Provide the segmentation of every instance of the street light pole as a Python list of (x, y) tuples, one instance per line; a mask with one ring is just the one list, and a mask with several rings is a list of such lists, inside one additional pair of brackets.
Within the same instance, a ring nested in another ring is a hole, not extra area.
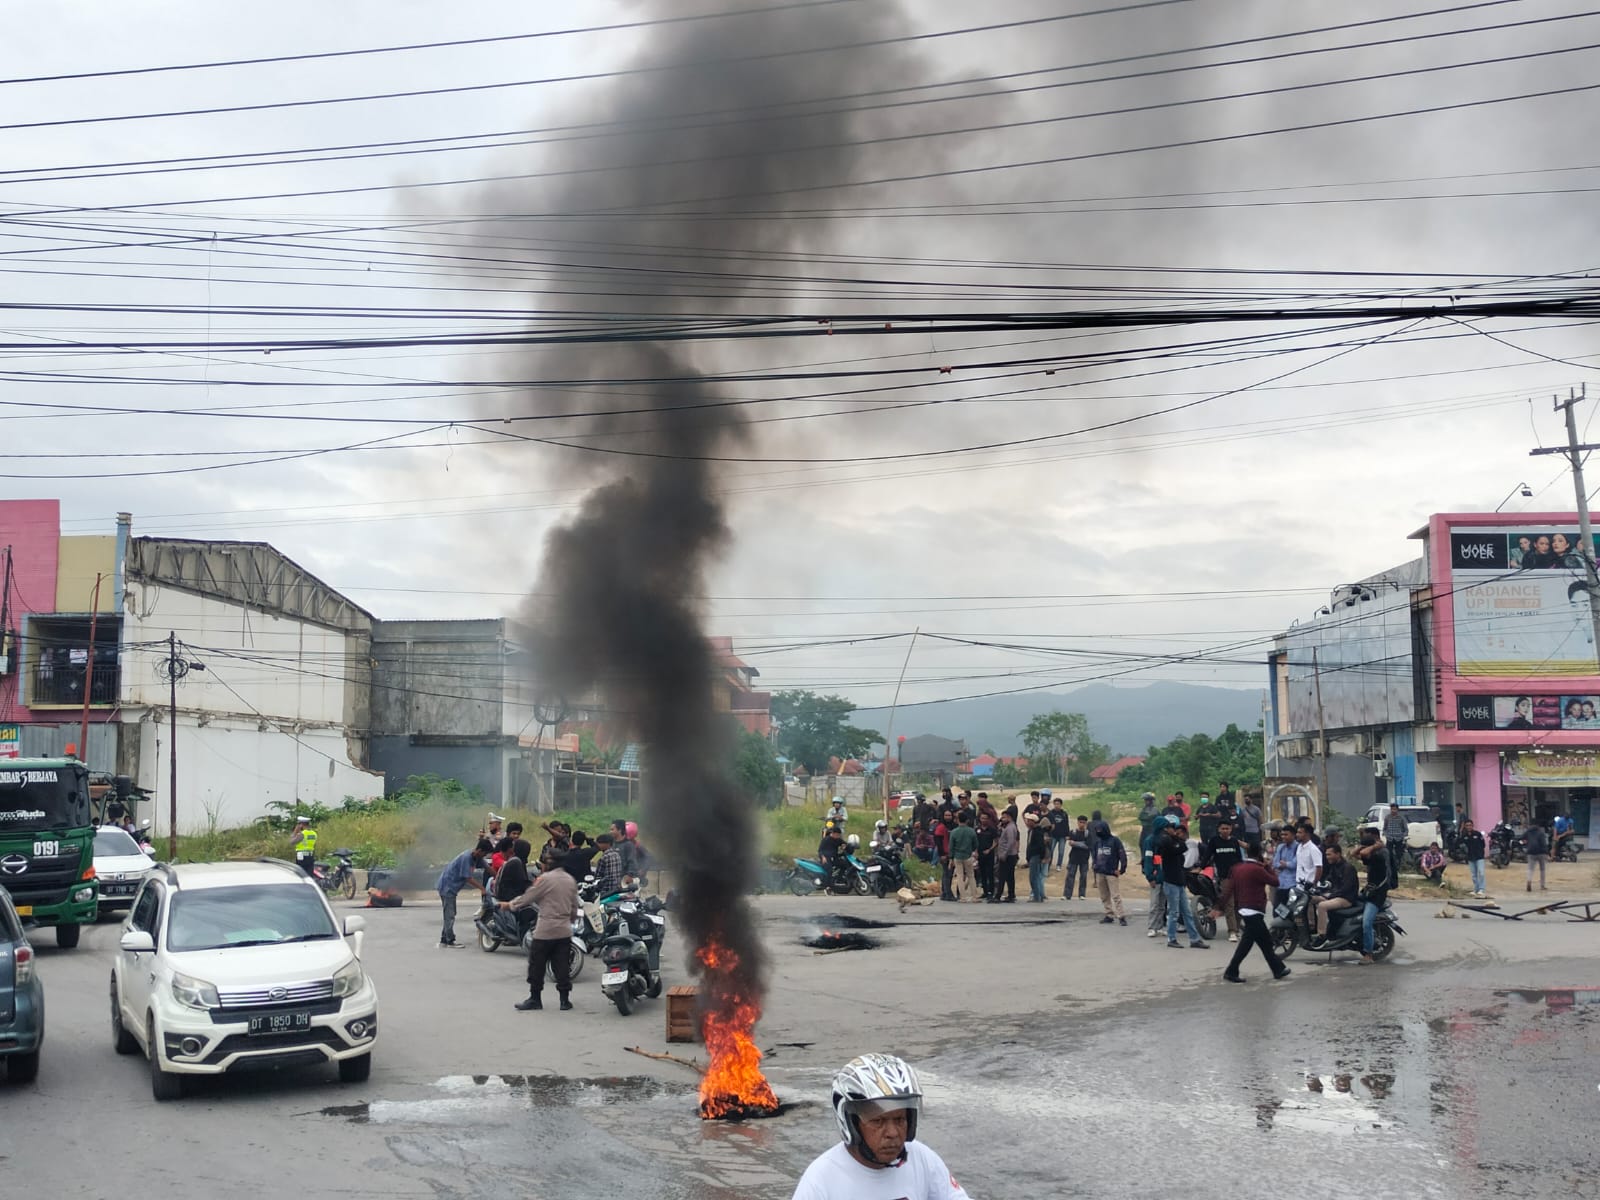
[(170, 771), (169, 794), (169, 847), (168, 862), (175, 862), (177, 858), (177, 786), (178, 780), (176, 746), (176, 685), (179, 675), (175, 631), (170, 631), (169, 636), (169, 657), (167, 663), (167, 672), (170, 684), (169, 719), (169, 759)]
[(1580, 555), (1584, 566), (1596, 654), (1600, 656), (1600, 572), (1597, 568), (1593, 536), (1574, 409), (1576, 404), (1586, 398), (1581, 385), (1576, 391), (1569, 390), (1569, 396), (1564, 402), (1556, 398), (1555, 407), (1564, 412), (1568, 443), (1568, 457), (1571, 465), (1580, 530)]

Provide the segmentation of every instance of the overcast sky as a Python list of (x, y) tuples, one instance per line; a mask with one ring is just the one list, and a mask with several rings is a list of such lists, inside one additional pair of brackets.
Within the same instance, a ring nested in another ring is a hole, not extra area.
[[(29, 82), (39, 77), (537, 33), (750, 8), (749, 0), (564, 6), (352, 0), (245, 5), (60, 0), (12, 13), (0, 58), (0, 271), (10, 311), (0, 340), (4, 497), (61, 497), (68, 532), (107, 532), (122, 509), (140, 533), (268, 541), (384, 618), (503, 615), (555, 584), (538, 573), (542, 535), (628, 460), (511, 436), (629, 447), (649, 428), (560, 415), (636, 405), (643, 385), (618, 382), (597, 346), (589, 386), (569, 385), (572, 349), (343, 345), (348, 340), (513, 332), (579, 313), (594, 327), (637, 313), (882, 315), (1363, 304), (1373, 298), (1557, 290), (1600, 263), (1593, 85), (1600, 23), (1575, 3), (1506, 0), (1408, 20), (1445, 2), (959, 4), (783, 4), (782, 12), (319, 60)], [(767, 684), (840, 691), (869, 706), (889, 701), (911, 629), (1007, 647), (917, 640), (903, 701), (1115, 677), (1261, 685), (1269, 635), (1317, 608), (1331, 588), (1415, 556), (1407, 537), (1433, 511), (1492, 509), (1523, 480), (1536, 494), (1508, 509), (1569, 510), (1573, 493), (1556, 460), (1527, 455), (1562, 436), (1549, 396), (1595, 378), (1593, 327), (1514, 318), (1340, 327), (1327, 323), (1188, 326), (1135, 332), (853, 333), (692, 346), (699, 370), (831, 375), (720, 384), (750, 424), (718, 472), (732, 535), (706, 586), (709, 629), (732, 635)], [(739, 154), (758, 114), (798, 147), (747, 178)], [(108, 117), (449, 88), (448, 94), (106, 121)], [(743, 217), (705, 214), (733, 180)], [(630, 216), (641, 195), (697, 202)], [(335, 342), (263, 353), (261, 342)], [(1074, 434), (1195, 401), (1182, 411)]]

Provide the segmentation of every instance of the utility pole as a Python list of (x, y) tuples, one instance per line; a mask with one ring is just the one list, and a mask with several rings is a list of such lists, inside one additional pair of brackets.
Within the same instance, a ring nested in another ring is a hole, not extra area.
[(1317, 816), (1320, 820), (1321, 813), (1329, 810), (1330, 802), (1328, 776), (1328, 752), (1322, 696), (1320, 686), (1320, 672), (1317, 647), (1312, 647), (1312, 661), (1314, 676), (1314, 694), (1317, 711), (1319, 732), (1320, 788)]
[(1567, 400), (1554, 399), (1555, 408), (1564, 412), (1568, 442), (1567, 453), (1571, 466), (1575, 490), (1581, 541), (1581, 557), (1584, 565), (1596, 654), (1600, 656), (1600, 574), (1597, 570), (1594, 545), (1574, 409), (1576, 404), (1586, 398), (1582, 385), (1575, 391), (1570, 390)]
[(100, 588), (103, 576), (97, 572), (91, 604), (91, 621), (89, 634), (79, 743), (82, 760), (87, 764), (89, 760), (88, 733), (89, 712), (91, 701)]
[(179, 675), (175, 631), (169, 631), (169, 657), (167, 661), (167, 672), (170, 684), (169, 721), (169, 761), (170, 771), (169, 794), (169, 863), (177, 860), (177, 789), (178, 779), (176, 745), (176, 686)]
[(882, 805), (883, 819), (887, 822), (889, 818), (889, 794), (891, 783), (891, 775), (889, 769), (890, 756), (894, 753), (893, 731), (898, 699), (920, 629), (918, 625), (912, 634), (891, 705), (885, 737), (885, 755), (882, 785)]

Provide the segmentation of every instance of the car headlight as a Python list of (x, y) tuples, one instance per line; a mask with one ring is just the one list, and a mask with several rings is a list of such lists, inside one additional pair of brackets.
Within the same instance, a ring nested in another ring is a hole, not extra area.
[(211, 1009), (220, 1007), (220, 999), (214, 985), (182, 974), (174, 974), (171, 985), (172, 995), (177, 1002), (191, 1008), (200, 1009)]
[(337, 997), (345, 997), (358, 993), (366, 980), (359, 962), (353, 960), (334, 974), (332, 978), (332, 996)]

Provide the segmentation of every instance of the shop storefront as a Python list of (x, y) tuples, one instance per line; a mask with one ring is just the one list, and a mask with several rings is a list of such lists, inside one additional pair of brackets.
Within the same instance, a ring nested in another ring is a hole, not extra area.
[(1600, 832), (1600, 815), (1594, 811), (1600, 804), (1600, 751), (1563, 751), (1556, 753), (1533, 753), (1509, 754), (1505, 757), (1503, 776), (1503, 803), (1506, 820), (1519, 827), (1532, 822), (1548, 827), (1557, 815), (1571, 817), (1575, 835), (1595, 849), (1591, 831)]

